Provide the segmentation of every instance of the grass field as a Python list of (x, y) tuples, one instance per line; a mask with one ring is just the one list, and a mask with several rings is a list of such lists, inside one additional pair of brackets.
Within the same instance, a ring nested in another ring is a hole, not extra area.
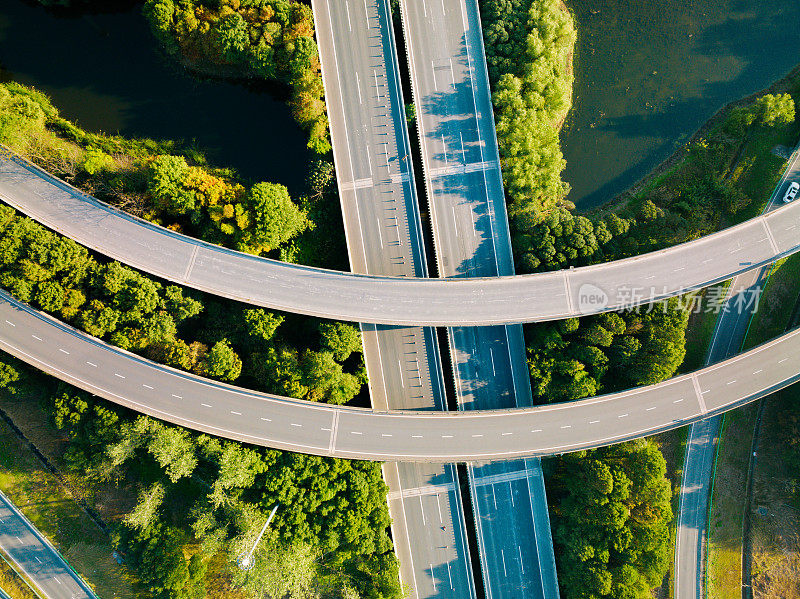
[[(86, 579), (102, 599), (129, 598), (135, 596), (133, 582), (128, 579), (127, 570), (117, 564), (112, 558), (113, 549), (109, 538), (87, 515), (64, 487), (41, 463), (27, 443), (23, 442), (5, 422), (0, 421), (0, 488), (34, 524), (58, 549), (74, 569)], [(38, 421), (32, 417), (33, 426), (46, 426), (46, 416), (38, 407), (38, 398), (34, 395), (11, 401), (4, 397), (0, 397), (0, 408), (17, 412), (39, 410)]]
[(709, 537), (707, 570), (708, 596), (717, 599), (741, 599), (742, 520), (744, 516), (746, 479), (754, 425), (757, 412), (757, 403), (726, 413), (720, 439), (708, 531)]
[(24, 580), (11, 564), (12, 563), (4, 552), (0, 550), (0, 588), (13, 599), (37, 599), (37, 595), (32, 589), (29, 582)]
[[(752, 404), (726, 414), (717, 460), (716, 475), (709, 526), (708, 581), (709, 597), (724, 599), (741, 596), (742, 548), (742, 521), (746, 507), (745, 487), (754, 425), (756, 420), (757, 404)], [(751, 322), (744, 344), (745, 349), (755, 346), (779, 335), (786, 329), (795, 303), (800, 293), (800, 255), (793, 255), (775, 264), (761, 298), (759, 307)], [(771, 561), (764, 557), (760, 567), (765, 567)], [(770, 584), (777, 584), (777, 578), (768, 577)], [(770, 402), (779, 401), (778, 396), (770, 396)], [(765, 438), (766, 429), (761, 435), (762, 443)], [(781, 597), (785, 595), (768, 595), (764, 597)], [(762, 494), (767, 493), (767, 489), (762, 489)]]
[(762, 295), (758, 310), (752, 320), (743, 349), (748, 349), (782, 334), (788, 325), (792, 310), (800, 292), (800, 254), (795, 254), (777, 262), (774, 266)]
[[(681, 372), (690, 372), (702, 368), (705, 364), (707, 354), (719, 315), (718, 311), (710, 309), (710, 298), (723, 297), (730, 285), (730, 281), (726, 281), (699, 291), (698, 308), (690, 317), (686, 331), (686, 354), (679, 370)], [(713, 289), (719, 289), (719, 295), (709, 292)]]
[(800, 405), (800, 385), (796, 384), (766, 399), (757, 449), (757, 458), (753, 473), (753, 510), (750, 515), (751, 521), (752, 555), (752, 587), (755, 598), (800, 599), (800, 511), (795, 490), (798, 484), (798, 473), (788, 467), (785, 459), (786, 445), (782, 419)]

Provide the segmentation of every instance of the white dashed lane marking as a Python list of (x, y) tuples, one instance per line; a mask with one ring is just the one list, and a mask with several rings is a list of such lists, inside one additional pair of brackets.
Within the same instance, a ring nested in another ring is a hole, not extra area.
[(66, 350), (62, 348), (59, 348), (59, 351), (65, 354), (69, 355), (69, 352)]

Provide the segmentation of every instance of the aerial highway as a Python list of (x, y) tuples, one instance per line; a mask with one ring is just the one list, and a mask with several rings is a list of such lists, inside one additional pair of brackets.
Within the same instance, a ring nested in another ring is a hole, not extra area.
[[(356, 273), (419, 277), (428, 276), (420, 215), (412, 166), (390, 10), (387, 0), (345, 1), (315, 0), (313, 4), (341, 205), (351, 268)], [(383, 467), (385, 481), (389, 487), (388, 501), (392, 524), (392, 536), (400, 563), (400, 580), (411, 589), (411, 599), (445, 598), (472, 599), (475, 593), (457, 472), (453, 464), (386, 462)], [(372, 407), (378, 410), (446, 410), (445, 388), (436, 333), (432, 328), (362, 324), (361, 329)]]
[[(515, 274), (477, 1), (461, 0), (446, 3), (402, 1), (400, 5), (416, 111), (425, 183), (439, 274), (444, 277), (492, 277)], [(488, 599), (555, 598), (559, 595), (541, 464), (536, 459), (469, 464), (468, 473), (485, 594)], [(489, 327), (454, 327), (447, 330), (459, 410), (514, 408), (533, 405), (521, 324)]]
[[(712, 478), (715, 446), (714, 441), (719, 433), (722, 418), (717, 416), (694, 423), (690, 429), (684, 463), (676, 538), (674, 573), (675, 599), (699, 599), (703, 598), (705, 541), (707, 534), (709, 496)], [(769, 277), (771, 265), (736, 276), (730, 283), (723, 309), (719, 315), (706, 358), (706, 365), (729, 358), (739, 352), (746, 336), (750, 321), (757, 308), (761, 293)], [(774, 211), (780, 205), (790, 181), (800, 179), (800, 146), (792, 154), (788, 166), (772, 194), (764, 212)]]
[[(530, 275), (487, 277), (419, 278), (348, 273), (306, 267), (243, 254), (185, 236), (128, 215), (78, 191), (7, 151), (0, 153), (0, 199), (34, 219), (92, 249), (141, 270), (210, 293), (274, 309), (348, 321), (398, 325), (467, 326), (544, 321), (623, 308), (701, 288), (771, 262), (800, 249), (800, 202), (793, 202), (766, 215), (691, 242), (628, 259), (570, 270)], [(457, 216), (463, 222), (471, 215), (464, 209)]]
[(0, 492), (0, 548), (28, 578), (41, 594), (48, 599), (98, 599), (93, 591), (70, 567), (46, 539), (4, 494)]
[(33, 309), (0, 290), (0, 349), (43, 371), (84, 390), (141, 413), (196, 430), (249, 443), (310, 454), (383, 461), (463, 462), (501, 460), (548, 455), (609, 445), (682, 426), (748, 403), (800, 380), (800, 330), (796, 330), (715, 365), (653, 385), (572, 402), (527, 408), (449, 412), (409, 411), (378, 412), (369, 409), (327, 405), (271, 395), (224, 384), (163, 366), (102, 342)]

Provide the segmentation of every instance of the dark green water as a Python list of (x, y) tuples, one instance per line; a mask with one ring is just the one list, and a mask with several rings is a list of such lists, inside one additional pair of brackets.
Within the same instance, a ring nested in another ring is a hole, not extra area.
[(768, 86), (800, 62), (800, 0), (566, 0), (577, 18), (578, 38), (576, 61), (575, 103), (561, 138), (567, 165), (564, 177), (573, 186), (569, 199), (584, 209), (607, 201), (639, 179), (678, 148), (721, 106)]
[(293, 191), (304, 182), (308, 153), (305, 147), (306, 135), (295, 123), (284, 100), (271, 92), (248, 89), (241, 85), (219, 82), (198, 82), (156, 51), (156, 44), (141, 13), (141, 5), (127, 0), (128, 7), (105, 14), (58, 15), (19, 0), (0, 0), (0, 66), (7, 72), (3, 75), (46, 92), (65, 117), (75, 121), (88, 130), (151, 138), (195, 140), (200, 147), (209, 150), (209, 157), (215, 164), (234, 167), (247, 178), (284, 183)]

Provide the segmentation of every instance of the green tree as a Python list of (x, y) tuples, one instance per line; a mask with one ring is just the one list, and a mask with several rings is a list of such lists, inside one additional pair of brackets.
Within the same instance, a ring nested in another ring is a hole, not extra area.
[(158, 206), (170, 213), (177, 214), (186, 214), (196, 208), (196, 196), (193, 190), (186, 189), (183, 184), (189, 174), (189, 168), (184, 157), (163, 155), (155, 157), (149, 167), (149, 175), (148, 190)]
[(312, 401), (317, 401), (339, 405), (347, 403), (355, 397), (361, 388), (361, 382), (357, 376), (344, 372), (342, 366), (335, 361), (334, 355), (330, 352), (314, 352), (306, 349), (302, 358), (302, 383), (309, 389), (306, 398)]
[(232, 348), (227, 340), (223, 339), (214, 344), (214, 345), (205, 357), (202, 367), (203, 375), (223, 381), (234, 381), (239, 377), (242, 367), (242, 361)]
[(795, 116), (795, 104), (791, 95), (787, 93), (774, 95), (772, 94), (767, 94), (757, 99), (753, 106), (753, 112), (760, 123), (769, 126), (783, 126), (794, 122)]
[(289, 240), (309, 225), (305, 214), (292, 202), (285, 187), (281, 185), (268, 183), (259, 183), (251, 188), (245, 203), (248, 213), (249, 223), (242, 227), (239, 249), (253, 253), (268, 251)]
[(125, 516), (123, 520), (127, 526), (140, 530), (146, 530), (152, 527), (156, 523), (158, 516), (158, 511), (164, 501), (165, 491), (163, 485), (157, 482), (141, 492), (136, 505), (130, 513)]
[(319, 329), (321, 337), (321, 345), (324, 351), (328, 351), (332, 353), (337, 361), (345, 361), (353, 352), (362, 352), (362, 343), (360, 331), (351, 325), (343, 323), (330, 323), (326, 322), (319, 325)]
[(284, 321), (284, 317), (267, 311), (263, 309), (248, 309), (244, 311), (244, 319), (246, 323), (248, 336), (259, 343), (263, 343), (271, 341), (280, 325)]
[(17, 385), (15, 385), (20, 379), (20, 373), (16, 366), (16, 360), (10, 359), (12, 360), (0, 360), (0, 388), (4, 389), (9, 395), (15, 395), (17, 391)]
[(189, 434), (185, 429), (169, 426), (160, 425), (151, 428), (151, 437), (147, 445), (147, 449), (168, 477), (170, 481), (174, 483), (181, 478), (189, 476), (193, 473), (198, 463), (195, 453), (194, 443)]

